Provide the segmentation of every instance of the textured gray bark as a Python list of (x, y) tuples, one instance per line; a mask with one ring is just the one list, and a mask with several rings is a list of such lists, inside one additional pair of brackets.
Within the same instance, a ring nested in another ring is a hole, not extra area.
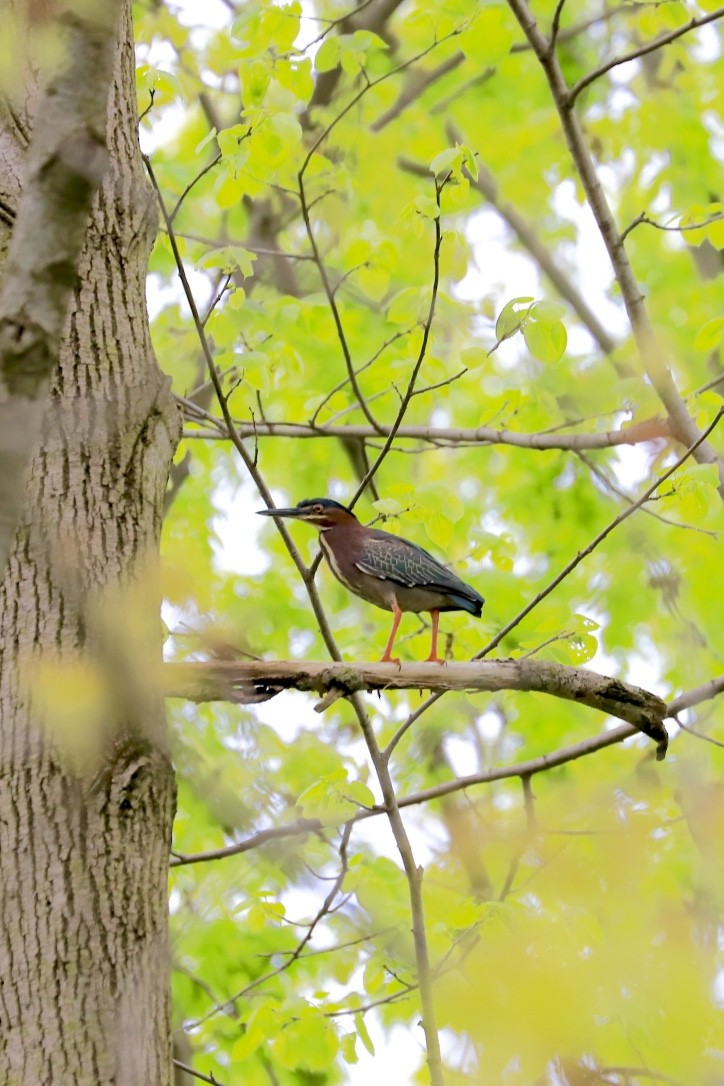
[[(27, 480), (25, 513), (0, 588), (0, 1078), (2, 1084), (166, 1086), (172, 1081), (167, 948), (167, 863), (174, 804), (174, 781), (167, 750), (163, 707), (140, 663), (160, 658), (160, 627), (154, 569), (168, 468), (180, 427), (177, 413), (151, 350), (145, 308), (145, 270), (156, 221), (137, 147), (133, 48), (128, 9), (124, 2), (108, 114), (109, 167), (94, 203), (38, 449)], [(11, 223), (27, 168), (25, 153), (32, 122), (16, 102), (3, 114), (0, 136), (0, 230)]]
[[(96, 0), (84, 10), (63, 9), (54, 24), (62, 50), (62, 60), (43, 86), (32, 137), (22, 167), (22, 195), (10, 241), (7, 264), (0, 294), (0, 574), (4, 567), (23, 509), (26, 474), (42, 430), (49, 379), (55, 366), (94, 194), (107, 167), (106, 124), (109, 84), (117, 35), (119, 9), (115, 0)], [(2, 4), (8, 18), (12, 5)]]

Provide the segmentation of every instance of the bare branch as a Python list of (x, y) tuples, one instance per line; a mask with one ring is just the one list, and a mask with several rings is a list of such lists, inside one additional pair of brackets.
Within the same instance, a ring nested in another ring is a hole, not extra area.
[(526, 0), (507, 0), (545, 72), (571, 156), (608, 253), (620, 289), (644, 370), (655, 389), (669, 416), (673, 437), (695, 450), (697, 462), (717, 464), (722, 482), (720, 492), (724, 494), (724, 463), (708, 443), (699, 439), (701, 435), (676, 387), (662, 347), (655, 334), (646, 310), (644, 298), (629, 261), (609, 204), (599, 179), (579, 121), (574, 110), (568, 86), (556, 55), (550, 53), (548, 41), (539, 28)]
[(643, 492), (641, 496), (604, 528), (584, 549), (579, 552), (543, 590), (476, 655), (476, 659), (480, 659), (489, 654), (503, 639), (511, 631), (579, 565), (611, 532), (632, 515), (650, 498), (657, 488), (671, 476), (696, 450), (716, 427), (724, 415), (724, 408), (720, 408), (712, 422), (690, 447), (679, 457), (669, 469), (660, 476)]
[[(465, 59), (465, 54), (459, 51), (436, 67), (423, 72), (413, 73), (404, 86), (394, 103), (371, 124), (371, 131), (379, 132), (400, 115), (404, 110), (421, 96), (427, 89), (444, 76), (458, 67)], [(477, 78), (481, 79), (493, 74), (496, 69), (490, 68)]]
[[(478, 178), (469, 177), (471, 186), (483, 196), (513, 232), (561, 297), (569, 304), (601, 349), (608, 354), (614, 350), (617, 342), (606, 330), (580, 293), (576, 289), (565, 270), (558, 264), (543, 242), (532, 224), (512, 205), (501, 196), (495, 179), (482, 162), (478, 159)], [(397, 162), (403, 169), (418, 176), (429, 176), (429, 168), (402, 155)], [(448, 126), (448, 136), (452, 142), (464, 143), (460, 133), (452, 126)]]
[(322, 828), (322, 823), (315, 819), (300, 819), (294, 823), (284, 824), (267, 829), (259, 831), (243, 841), (218, 849), (199, 854), (190, 855), (174, 852), (169, 866), (173, 867), (212, 860), (231, 855), (236, 855), (251, 851), (273, 840), (282, 839), (294, 836), (304, 836), (313, 832), (319, 832)]
[(724, 7), (720, 7), (700, 17), (694, 17), (682, 26), (664, 34), (644, 45), (631, 50), (612, 59), (580, 79), (570, 90), (567, 97), (568, 106), (572, 106), (579, 95), (584, 89), (609, 71), (618, 66), (640, 58), (662, 48), (693, 30), (712, 22), (719, 21), (724, 15)]
[(542, 693), (592, 707), (631, 724), (657, 741), (665, 754), (667, 735), (662, 723), (667, 708), (660, 698), (640, 688), (584, 669), (528, 658), (517, 660), (472, 661), (465, 663), (450, 663), (443, 667), (425, 662), (396, 666), (380, 663), (330, 664), (304, 661), (261, 661), (167, 664), (164, 668), (166, 695), (198, 701), (221, 700), (243, 703), (250, 693), (256, 701), (262, 690), (277, 692), (282, 689), (314, 690), (321, 694), (337, 689), (346, 696), (360, 690), (430, 689), (444, 692), (517, 690)]
[[(598, 752), (634, 736), (638, 730), (633, 725), (621, 725), (554, 752), (533, 759), (464, 776), (399, 798), (398, 806), (402, 809), (431, 801), (472, 787), (510, 779), (530, 777)], [(212, 861), (235, 855), (241, 850), (238, 843), (222, 848), (175, 858), (173, 865)], [(360, 811), (351, 821), (358, 822), (386, 814), (383, 807), (375, 807), (369, 810)], [(296, 822), (287, 827), (278, 827), (274, 837), (294, 836), (299, 833)], [(248, 839), (251, 843), (243, 851), (262, 845), (261, 832)], [(322, 828), (320, 821), (302, 832), (313, 832)]]
[(724, 213), (715, 214), (706, 219), (698, 222), (675, 226), (662, 224), (651, 218), (643, 211), (621, 232), (621, 239), (624, 240), (633, 229), (640, 225), (648, 225), (664, 232), (673, 232), (681, 234), (697, 230), (724, 219)]
[(311, 159), (320, 146), (337, 125), (358, 102), (372, 89), (393, 76), (405, 70), (421, 60), (441, 44), (459, 35), (463, 27), (458, 27), (435, 41), (423, 50), (394, 67), (373, 80), (367, 82), (361, 90), (357, 92), (341, 111), (333, 118), (312, 144), (302, 165), (300, 175), (304, 175)]
[(440, 278), (440, 252), (442, 241), (441, 214), (441, 194), (445, 181), (439, 182), (435, 180), (435, 198), (438, 212), (434, 222), (435, 240), (433, 254), (433, 279), (428, 313), (424, 324), (421, 345), (396, 417), (383, 446), (377, 457), (361, 481), (349, 503), (349, 509), (353, 507), (382, 464), (392, 446), (393, 442), (413, 396), (416, 381), (425, 358), (435, 312)]
[(560, 22), (566, 0), (557, 0), (556, 6), (551, 26), (551, 32), (549, 42), (549, 50), (552, 54), (555, 50), (560, 30)]
[(202, 1073), (197, 1071), (189, 1065), (179, 1060), (174, 1058), (173, 1061), (174, 1066), (195, 1078), (205, 1082), (214, 1086), (225, 1086), (220, 1080), (212, 1076), (208, 1076)]
[(667, 705), (667, 717), (675, 717), (681, 712), (705, 701), (714, 698), (724, 691), (724, 675), (715, 678), (678, 696)]
[[(629, 504), (633, 504), (634, 500), (619, 487), (615, 483), (594, 461), (579, 450), (577, 455), (594, 477), (598, 479), (608, 491)], [(664, 524), (684, 530), (691, 531), (716, 539), (719, 535), (718, 531), (701, 528), (697, 525), (689, 524), (666, 517), (644, 505), (640, 507), (642, 512)]]
[(354, 365), (337, 301), (327, 273), (326, 267), (321, 256), (311, 222), (304, 181), (304, 170), (309, 160), (298, 174), (299, 196), (303, 221), (313, 257), (319, 273), (330, 310), (332, 315), (347, 371), (347, 377), (357, 401), (365, 417), (374, 430), (379, 434), (379, 425), (371, 412), (357, 380), (357, 371)]
[[(186, 186), (177, 201), (169, 216), (172, 223), (181, 208), (186, 198), (200, 180), (220, 162), (223, 156), (219, 150), (210, 160), (195, 176)], [(247, 136), (252, 132), (250, 128)]]
[[(398, 426), (392, 439), (425, 441), (439, 446), (472, 445), (504, 445), (537, 450), (549, 450), (554, 449), (576, 451), (611, 448), (623, 445), (633, 445), (669, 437), (667, 422), (660, 418), (651, 418), (621, 429), (579, 434), (565, 434), (546, 432), (528, 434), (488, 427), (466, 428), (415, 426)], [(382, 425), (378, 431), (368, 425), (352, 425), (343, 427), (285, 422), (259, 422), (255, 424), (234, 420), (234, 427), (240, 437), (261, 437), (362, 439), (390, 436), (393, 428)], [(222, 429), (213, 434), (187, 432), (183, 436), (222, 439), (228, 438)]]
[(216, 1015), (231, 1007), (252, 991), (290, 969), (302, 954), (304, 949), (312, 939), (314, 931), (325, 915), (330, 912), (333, 902), (340, 890), (348, 869), (347, 849), (353, 826), (353, 822), (348, 822), (343, 828), (339, 851), (341, 861), (340, 870), (322, 904), (296, 948), (286, 957), (279, 966), (254, 979), (222, 1002), (217, 1003), (201, 1017), (188, 1024), (186, 1029), (194, 1029)]

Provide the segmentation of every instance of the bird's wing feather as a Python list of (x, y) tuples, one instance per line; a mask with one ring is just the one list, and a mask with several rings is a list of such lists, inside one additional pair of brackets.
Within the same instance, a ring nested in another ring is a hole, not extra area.
[(427, 587), (447, 590), (476, 598), (479, 594), (440, 563), (424, 549), (407, 540), (379, 531), (365, 537), (363, 551), (355, 564), (363, 572), (383, 580), (388, 580), (406, 587)]

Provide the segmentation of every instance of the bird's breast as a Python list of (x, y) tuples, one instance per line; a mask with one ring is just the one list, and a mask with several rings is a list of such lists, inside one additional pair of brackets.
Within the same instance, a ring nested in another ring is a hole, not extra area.
[(327, 562), (335, 577), (353, 594), (385, 610), (392, 610), (392, 603), (395, 597), (394, 586), (385, 580), (361, 571), (356, 564), (357, 548), (354, 540), (345, 541), (346, 557), (344, 561), (338, 560), (334, 548), (326, 538), (326, 532), (320, 532), (320, 546)]

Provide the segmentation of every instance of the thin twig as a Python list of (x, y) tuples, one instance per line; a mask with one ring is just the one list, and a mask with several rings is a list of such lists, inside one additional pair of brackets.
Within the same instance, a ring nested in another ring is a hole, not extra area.
[[(484, 446), (503, 445), (534, 450), (568, 450), (573, 451), (605, 449), (621, 446), (631, 446), (668, 437), (669, 433), (665, 419), (652, 418), (621, 429), (575, 434), (560, 434), (560, 428), (538, 432), (526, 433), (488, 427), (464, 428), (399, 425), (392, 439), (404, 440), (427, 441), (438, 446)], [(240, 437), (321, 438), (349, 438), (368, 439), (391, 436), (391, 427), (382, 425), (380, 433), (365, 423), (336, 427), (328, 423), (323, 424), (276, 421), (257, 422), (255, 426), (235, 418), (234, 427)], [(229, 439), (222, 427), (215, 435), (216, 439)], [(724, 380), (723, 375), (713, 383)], [(192, 439), (193, 433), (183, 435)]]
[[(384, 342), (368, 360), (355, 370), (356, 377), (369, 368), (391, 344), (411, 333), (412, 329), (407, 329), (396, 333)], [(320, 403), (315, 409), (309, 421), (309, 429), (316, 429), (317, 420), (322, 410), (331, 399), (346, 386), (349, 381), (348, 375), (330, 390), (326, 394)], [(375, 427), (366, 430), (369, 436), (379, 435), (379, 430)], [(346, 438), (355, 435), (345, 434)]]
[(174, 1058), (173, 1061), (174, 1066), (182, 1070), (186, 1073), (213, 1086), (225, 1086), (222, 1082), (213, 1076), (209, 1076), (197, 1071), (189, 1065), (179, 1060)]
[(682, 234), (701, 229), (713, 223), (720, 221), (724, 219), (724, 213), (716, 214), (700, 222), (692, 223), (683, 226), (679, 225), (676, 226), (658, 223), (656, 220), (652, 219), (643, 211), (621, 232), (621, 240), (624, 241), (631, 231), (636, 227), (640, 225), (648, 225), (664, 232), (673, 232)]
[[(605, 474), (591, 458), (578, 450), (577, 455), (590, 471), (609, 491), (628, 503), (632, 504), (634, 500), (622, 490)], [(642, 512), (667, 525), (682, 529), (696, 532), (712, 538), (718, 538), (719, 534), (717, 531), (705, 529), (695, 525), (691, 525), (665, 517), (645, 505), (641, 507)]]
[(667, 411), (673, 434), (682, 444), (695, 448), (697, 461), (701, 463), (715, 463), (719, 469), (722, 495), (724, 496), (724, 463), (709, 444), (698, 440), (701, 435), (676, 387), (662, 347), (656, 336), (648, 315), (643, 294), (631, 267), (611, 209), (600, 181), (579, 120), (573, 108), (573, 100), (556, 54), (549, 53), (549, 43), (539, 28), (526, 0), (507, 0), (545, 73), (571, 156), (607, 251), (619, 286), (643, 368)]
[(435, 180), (435, 195), (437, 214), (434, 221), (435, 241), (433, 252), (433, 278), (430, 302), (427, 317), (423, 326), (423, 334), (419, 351), (395, 420), (389, 431), (383, 447), (358, 486), (349, 504), (349, 509), (353, 507), (379, 469), (391, 448), (413, 395), (416, 381), (425, 358), (435, 312), (440, 278), (440, 252), (442, 241), (441, 214), (441, 194), (448, 178), (441, 181)]
[(689, 446), (677, 460), (644, 491), (642, 495), (612, 521), (582, 550), (568, 563), (552, 581), (497, 634), (490, 641), (482, 650), (475, 655), (474, 659), (483, 659), (544, 599), (613, 531), (639, 509), (663, 483), (677, 471), (715, 429), (724, 415), (724, 408), (720, 408), (713, 420), (693, 444)]
[(341, 863), (339, 872), (335, 878), (334, 883), (298, 945), (279, 966), (256, 978), (244, 986), (233, 995), (214, 1006), (201, 1017), (187, 1024), (186, 1029), (191, 1030), (201, 1025), (216, 1015), (233, 1006), (252, 991), (290, 969), (300, 957), (304, 949), (312, 939), (315, 929), (324, 917), (330, 913), (334, 900), (338, 894), (348, 870), (347, 850), (353, 826), (353, 822), (347, 822), (343, 827), (339, 851)]
[(330, 283), (326, 268), (319, 249), (311, 222), (304, 181), (304, 167), (298, 173), (299, 197), (303, 221), (312, 252), (333, 319), (338, 339), (347, 370), (347, 377), (359, 405), (366, 419), (376, 432), (380, 432), (380, 426), (371, 411), (359, 385), (349, 345), (334, 291)]
[(703, 702), (711, 699), (724, 692), (724, 675), (717, 677), (678, 696), (668, 704), (668, 716), (675, 717), (681, 712)]
[(572, 106), (578, 96), (584, 89), (609, 71), (618, 66), (640, 58), (662, 48), (695, 29), (720, 19), (724, 16), (724, 7), (720, 7), (700, 17), (694, 17), (682, 26), (666, 33), (646, 44), (613, 58), (577, 81), (569, 91), (567, 97), (568, 107)]
[(560, 22), (563, 10), (566, 0), (557, 0), (556, 6), (551, 26), (551, 32), (549, 42), (549, 50), (551, 54), (555, 51), (560, 29)]
[[(567, 747), (529, 760), (471, 774), (438, 784), (430, 788), (399, 797), (398, 806), (402, 810), (408, 807), (420, 805), (467, 789), (500, 781), (535, 775), (588, 756), (638, 735), (637, 729), (631, 725), (621, 725)], [(199, 863), (218, 860), (238, 854), (238, 846), (232, 845), (225, 848), (190, 855), (176, 859), (178, 863)], [(387, 814), (385, 808), (377, 806), (368, 810), (361, 811), (352, 819), (355, 823)], [(284, 827), (279, 827), (279, 832), (275, 836), (282, 837)], [(290, 827), (290, 832), (298, 833), (295, 827)], [(316, 828), (321, 829), (321, 821)]]
[(361, 90), (355, 94), (343, 109), (327, 125), (311, 145), (300, 170), (300, 176), (304, 175), (313, 156), (337, 125), (368, 92), (383, 82), (405, 70), (422, 59), (443, 43), (459, 35), (464, 28), (464, 23), (435, 41), (417, 54), (384, 73), (375, 79), (367, 82)]
[(187, 185), (179, 197), (169, 216), (172, 223), (180, 210), (186, 198), (200, 180), (216, 166), (221, 161), (222, 157), (220, 150), (199, 172)]

